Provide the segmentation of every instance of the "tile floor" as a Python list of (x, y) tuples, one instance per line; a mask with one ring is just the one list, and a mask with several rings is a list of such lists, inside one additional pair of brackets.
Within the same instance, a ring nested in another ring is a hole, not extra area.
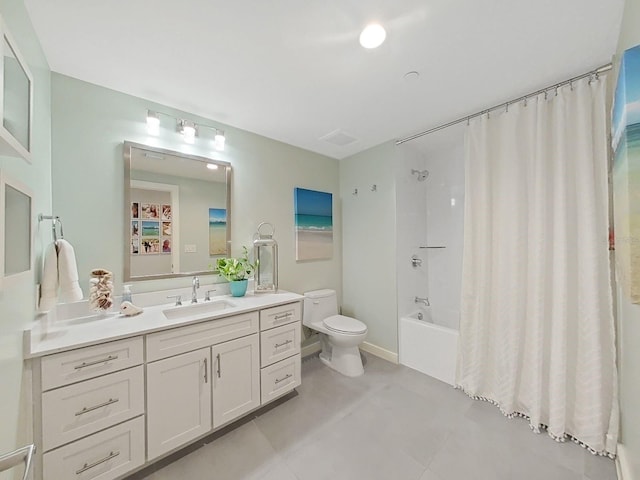
[(505, 419), (496, 407), (480, 401), (473, 401), (460, 391), (413, 370), (367, 355), (364, 376), (353, 379), (345, 378), (322, 365), (317, 357), (306, 358), (302, 366), (302, 385), (298, 390), (299, 394), (274, 408), (255, 416), (233, 430), (171, 463), (151, 471), (147, 470), (134, 477), (149, 480), (291, 480), (340, 479), (429, 480), (616, 480), (614, 461), (606, 458), (594, 456), (576, 444), (555, 442), (545, 434), (533, 434), (523, 419)]

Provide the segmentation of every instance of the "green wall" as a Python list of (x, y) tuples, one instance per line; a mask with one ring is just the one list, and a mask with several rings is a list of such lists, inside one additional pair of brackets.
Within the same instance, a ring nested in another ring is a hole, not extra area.
[[(86, 294), (89, 271), (99, 266), (114, 272), (117, 293), (121, 291), (123, 268), (123, 250), (124, 172), (122, 146), (124, 140), (185, 152), (230, 162), (233, 169), (232, 201), (232, 254), (240, 254), (243, 245), (250, 247), (258, 224), (264, 221), (274, 223), (276, 230), (275, 237), (279, 244), (280, 288), (297, 292), (320, 288), (341, 289), (341, 220), (339, 202), (334, 203), (335, 246), (333, 259), (325, 261), (295, 262), (293, 195), (294, 186), (332, 192), (337, 201), (339, 185), (339, 166), (336, 160), (168, 107), (61, 75), (52, 73), (52, 172), (54, 210), (63, 220), (65, 237), (75, 246), (81, 285)], [(145, 122), (147, 108), (224, 129), (226, 134), (226, 150), (220, 153), (213, 153), (208, 142), (198, 137), (194, 146), (185, 145), (170, 119), (161, 116), (161, 132), (157, 138), (147, 135)], [(190, 278), (136, 282), (133, 287), (134, 292), (190, 286)], [(218, 276), (201, 278), (201, 284), (218, 281)]]
[[(368, 328), (367, 342), (395, 354), (398, 352), (397, 341), (396, 235), (395, 167), (398, 151), (393, 142), (388, 142), (340, 161), (340, 188), (343, 212), (343, 313), (354, 317), (364, 322)], [(354, 189), (358, 189), (358, 195), (353, 195)], [(372, 191), (372, 185), (376, 185), (376, 191)]]
[[(34, 217), (40, 212), (50, 213), (51, 207), (50, 82), (50, 70), (22, 1), (16, 0), (0, 0), (0, 13), (34, 77), (34, 94), (32, 144), (32, 165), (20, 158), (0, 157), (0, 169), (13, 179), (27, 185), (34, 193), (33, 203)], [(30, 442), (29, 408), (30, 404), (24, 391), (27, 384), (23, 374), (22, 332), (33, 319), (34, 315), (36, 273), (16, 282), (12, 282), (0, 290), (0, 393), (0, 454)], [(39, 232), (37, 222), (32, 218), (35, 229), (35, 273), (39, 264), (48, 233), (46, 224)]]
[[(632, 304), (619, 287), (617, 297), (618, 349), (620, 411), (621, 415), (620, 441), (622, 446), (620, 450), (620, 459), (623, 464), (624, 472), (629, 478), (625, 476), (623, 480), (640, 480), (640, 326), (640, 305)], [(618, 62), (623, 51), (628, 48), (640, 44), (640, 0), (626, 0), (617, 51)]]

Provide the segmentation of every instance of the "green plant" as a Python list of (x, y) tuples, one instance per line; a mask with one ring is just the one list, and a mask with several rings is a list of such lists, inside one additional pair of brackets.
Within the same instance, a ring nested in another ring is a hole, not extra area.
[(245, 245), (243, 247), (243, 251), (242, 256), (235, 258), (221, 258), (216, 260), (216, 266), (218, 270), (218, 274), (223, 277), (228, 281), (246, 280), (254, 271), (256, 267), (256, 264), (250, 262), (248, 256), (248, 251)]

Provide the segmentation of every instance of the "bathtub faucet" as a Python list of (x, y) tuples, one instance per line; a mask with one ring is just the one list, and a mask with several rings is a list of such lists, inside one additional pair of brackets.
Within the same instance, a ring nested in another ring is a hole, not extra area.
[(416, 296), (414, 300), (415, 303), (422, 303), (426, 306), (430, 306), (430, 304), (428, 298), (424, 298)]

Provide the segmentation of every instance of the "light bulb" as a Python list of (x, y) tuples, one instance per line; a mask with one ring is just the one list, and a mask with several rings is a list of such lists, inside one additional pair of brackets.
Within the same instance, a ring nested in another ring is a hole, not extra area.
[(207, 162), (206, 167), (211, 170), (217, 170), (218, 168), (218, 164), (208, 163)]
[(377, 24), (370, 24), (361, 33), (359, 38), (361, 46), (368, 49), (372, 49), (377, 47), (381, 45), (384, 41), (386, 37), (386, 33), (384, 29), (381, 25)]
[(182, 123), (182, 131), (183, 137), (185, 142), (189, 144), (195, 144), (195, 136), (196, 132), (195, 125), (191, 122), (183, 120)]
[(224, 131), (216, 130), (216, 133), (214, 139), (214, 148), (219, 151), (223, 151), (225, 147), (225, 138)]
[(160, 121), (158, 114), (149, 110), (148, 110), (146, 122), (147, 122), (147, 130), (150, 135), (159, 135), (159, 131)]

